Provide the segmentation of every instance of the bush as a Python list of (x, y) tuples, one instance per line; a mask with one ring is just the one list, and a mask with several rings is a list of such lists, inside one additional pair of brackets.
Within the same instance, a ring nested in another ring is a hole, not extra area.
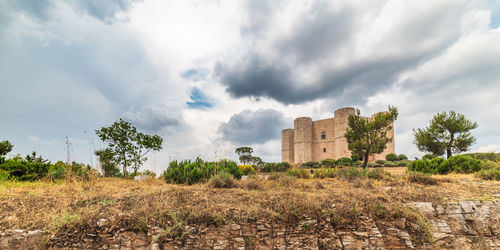
[(351, 180), (355, 178), (365, 178), (367, 175), (368, 169), (366, 169), (355, 167), (351, 167), (349, 168), (344, 168), (340, 169), (336, 172), (336, 176), (343, 179)]
[(400, 166), (405, 167), (410, 165), (411, 163), (411, 161), (407, 160), (401, 160), (397, 162), (398, 166)]
[(301, 167), (306, 168), (317, 168), (321, 167), (320, 163), (314, 161), (310, 161), (310, 162), (303, 163), (302, 162)]
[(235, 186), (234, 178), (231, 174), (224, 172), (219, 172), (219, 173), (213, 176), (209, 179), (209, 185), (214, 188), (230, 188)]
[(390, 161), (386, 161), (383, 165), (385, 167), (395, 167), (399, 166), (399, 164), (395, 162)]
[(238, 166), (243, 175), (247, 175), (254, 174), (255, 172), (255, 170), (253, 166), (251, 165), (240, 165)]
[(383, 179), (386, 175), (386, 173), (382, 170), (384, 169), (379, 168), (378, 169), (370, 170), (366, 172), (367, 177), (371, 179)]
[(278, 163), (266, 163), (262, 169), (263, 172), (284, 172), (291, 168), (291, 165), (287, 162), (282, 162)]
[(49, 170), (48, 176), (53, 180), (58, 179), (62, 179), (65, 177), (66, 173), (66, 165), (64, 162), (60, 161), (58, 161), (58, 162), (50, 167)]
[(353, 162), (352, 159), (345, 157), (343, 157), (341, 158), (336, 161), (336, 165), (341, 166), (352, 166)]
[(432, 178), (430, 174), (414, 173), (410, 173), (408, 176), (408, 181), (413, 183), (417, 183), (427, 185), (433, 185), (437, 184), (437, 180), (433, 178)]
[(352, 154), (351, 155), (351, 159), (353, 162), (360, 161), (362, 159), (361, 155), (357, 154), (358, 153), (354, 153)]
[(422, 158), (422, 159), (431, 160), (436, 157), (439, 157), (433, 154), (425, 154)]
[(216, 172), (225, 172), (233, 175), (237, 179), (241, 179), (242, 173), (235, 161), (224, 160), (217, 162), (204, 162), (201, 158), (197, 158), (196, 160), (192, 162), (188, 160), (177, 162), (179, 161), (174, 161), (170, 162), (169, 166), (162, 175), (167, 183), (171, 183), (182, 184), (182, 183), (191, 184), (208, 181)]
[(408, 168), (409, 171), (418, 172), (430, 173), (431, 171), (430, 164), (430, 160), (424, 159), (420, 160), (413, 160)]
[(382, 160), (376, 160), (375, 163), (382, 165), (384, 165), (386, 161)]
[(408, 160), (408, 157), (404, 154), (400, 154), (398, 157), (398, 159), (399, 161)]
[(476, 177), (487, 180), (495, 180), (500, 181), (500, 169), (496, 168), (491, 168), (493, 169), (487, 169), (481, 170), (475, 174)]
[(386, 155), (385, 158), (388, 161), (394, 162), (398, 160), (399, 159), (398, 155), (397, 155), (394, 153), (390, 153)]
[(336, 175), (336, 170), (332, 168), (323, 168), (315, 170), (314, 171), (313, 177), (316, 178), (322, 178), (320, 179), (327, 178), (334, 178)]
[(452, 162), (450, 163), (453, 167), (455, 172), (460, 173), (472, 173), (481, 170), (481, 161), (467, 156), (461, 155), (456, 155), (458, 156), (453, 156), (446, 160)]
[(4, 170), (0, 169), (0, 182), (3, 181), (4, 181), (8, 180), (10, 175), (9, 172), (8, 172)]
[(333, 159), (325, 159), (321, 161), (321, 166), (324, 167), (328, 168), (332, 168), (336, 166), (336, 161)]
[(308, 179), (310, 178), (310, 175), (308, 170), (301, 168), (292, 168), (294, 169), (289, 169), (288, 172), (289, 175), (292, 176), (299, 178)]

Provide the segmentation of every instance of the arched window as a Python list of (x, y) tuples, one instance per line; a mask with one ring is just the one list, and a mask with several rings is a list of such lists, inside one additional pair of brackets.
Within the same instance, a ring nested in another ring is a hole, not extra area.
[(322, 132), (321, 137), (321, 139), (326, 139), (326, 132)]

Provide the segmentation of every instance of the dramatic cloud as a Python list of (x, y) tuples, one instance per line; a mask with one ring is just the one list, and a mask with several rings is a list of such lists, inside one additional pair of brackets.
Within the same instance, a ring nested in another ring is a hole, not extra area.
[[(266, 33), (261, 36), (261, 25), (253, 39), (260, 46), (251, 46), (239, 60), (226, 62), (218, 62), (215, 67), (215, 72), (221, 83), (227, 86), (227, 91), (234, 97), (268, 97), (286, 104), (299, 104), (319, 98), (336, 97), (356, 94), (355, 98), (360, 103), (375, 92), (392, 84), (402, 72), (412, 68), (439, 53), (459, 38), (461, 29), (461, 22), (467, 2), (462, 1), (453, 4), (442, 2), (431, 4), (425, 7), (419, 6), (417, 2), (401, 4), (390, 2), (380, 5), (356, 6), (350, 2), (331, 4), (313, 2), (291, 20), (270, 22)], [(284, 6), (283, 15), (289, 15), (298, 8), (291, 2), (289, 6)]]
[(281, 131), (286, 125), (286, 120), (283, 113), (272, 109), (261, 109), (256, 111), (246, 110), (232, 116), (227, 123), (222, 123), (219, 128), (219, 132), (222, 136), (223, 139), (242, 145), (266, 143), (266, 142), (280, 138)]

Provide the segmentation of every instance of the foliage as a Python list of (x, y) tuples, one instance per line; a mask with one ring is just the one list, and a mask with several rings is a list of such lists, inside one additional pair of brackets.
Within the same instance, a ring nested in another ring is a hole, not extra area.
[(289, 169), (287, 173), (291, 176), (297, 177), (298, 178), (309, 179), (310, 177), (309, 171), (303, 168), (291, 168), (293, 169)]
[(120, 172), (114, 159), (114, 154), (112, 150), (108, 148), (107, 149), (95, 151), (95, 155), (99, 157), (99, 160), (101, 168), (105, 177), (114, 177), (118, 176), (119, 172)]
[(453, 156), (446, 160), (440, 157), (436, 157), (431, 160), (425, 159), (412, 161), (412, 162), (408, 168), (409, 171), (421, 172), (425, 173), (438, 174), (447, 174), (451, 172), (462, 173), (471, 173), (479, 171), (481, 168), (481, 161), (474, 159), (470, 157), (461, 155), (456, 155), (458, 156)]
[(454, 154), (467, 151), (476, 140), (470, 131), (478, 127), (477, 123), (471, 121), (465, 118), (465, 116), (454, 111), (437, 113), (430, 122), (430, 125), (424, 129), (419, 128), (413, 131), (415, 139), (414, 142), (418, 149), (422, 151), (427, 152), (440, 156), (446, 154), (448, 159)]
[(401, 154), (398, 156), (398, 160), (400, 161), (404, 160), (408, 160), (408, 158), (405, 154)]
[(332, 168), (336, 166), (336, 161), (333, 159), (328, 158), (321, 161), (321, 166), (324, 167), (328, 168)]
[(55, 165), (50, 166), (48, 173), (49, 178), (50, 178), (53, 180), (57, 179), (61, 179), (65, 178), (66, 174), (66, 167), (67, 167), (66, 163), (62, 162), (63, 161), (59, 161), (54, 164)]
[(362, 158), (360, 154), (356, 153), (352, 153), (351, 155), (351, 159), (353, 162), (360, 161), (361, 161)]
[(476, 159), (483, 160), (487, 160), (495, 162), (500, 162), (500, 153), (495, 153), (491, 152), (487, 153), (472, 153), (462, 154)]
[(320, 179), (327, 178), (332, 178), (336, 177), (336, 169), (332, 168), (322, 168), (320, 169), (314, 170), (313, 177), (316, 178), (322, 178)]
[(343, 158), (339, 158), (336, 162), (336, 165), (339, 166), (352, 166), (353, 162), (351, 158), (345, 157), (341, 157)]
[(382, 165), (386, 163), (386, 161), (382, 160), (376, 160), (375, 162), (378, 164)]
[(369, 157), (370, 155), (382, 153), (386, 148), (387, 143), (391, 142), (394, 138), (388, 138), (387, 134), (392, 128), (392, 123), (397, 119), (398, 111), (396, 107), (389, 106), (389, 112), (385, 112), (377, 113), (371, 120), (360, 116), (360, 109), (357, 109), (355, 115), (350, 115), (348, 119), (348, 127), (344, 136), (347, 140), (349, 150), (353, 153), (361, 155), (363, 158), (363, 168), (367, 166)]
[(246, 146), (244, 147), (240, 147), (235, 149), (235, 153), (238, 154), (240, 163), (241, 162), (243, 165), (251, 163), (253, 160), (253, 155), (252, 157), (253, 151), (254, 150), (250, 147)]
[(149, 135), (138, 132), (134, 126), (120, 118), (119, 121), (114, 122), (111, 126), (101, 128), (100, 130), (96, 130), (96, 134), (100, 137), (101, 140), (108, 143), (108, 148), (113, 154), (114, 161), (123, 166), (123, 175), (127, 176), (127, 167), (132, 166), (135, 173), (139, 169), (143, 162), (148, 159), (144, 156), (152, 150), (157, 151), (161, 150), (163, 139), (157, 135)]
[(317, 168), (321, 167), (320, 163), (314, 161), (310, 161), (308, 162), (303, 163), (302, 162), (301, 167), (306, 168)]
[(384, 170), (380, 168), (372, 170), (367, 171), (367, 172), (366, 176), (371, 179), (378, 179), (378, 180), (382, 179), (386, 177), (386, 172), (384, 172)]
[(0, 156), (4, 156), (8, 154), (7, 153), (11, 152), (13, 148), (13, 145), (7, 140), (0, 142)]
[(251, 165), (240, 165), (238, 166), (240, 170), (243, 174), (244, 175), (250, 175), (255, 173), (255, 170), (253, 166)]
[(3, 181), (4, 181), (8, 180), (10, 175), (9, 172), (2, 169), (0, 169), (0, 182)]
[(396, 162), (391, 161), (387, 161), (385, 162), (384, 162), (383, 166), (386, 167), (396, 167), (400, 165)]
[(0, 169), (9, 172), (10, 178), (15, 180), (22, 181), (32, 181), (43, 178), (47, 173), (50, 166), (49, 162), (40, 158), (35, 161), (28, 161), (19, 157), (14, 157), (16, 158), (7, 159), (4, 163), (0, 164)]
[(156, 177), (156, 173), (150, 170), (146, 170), (141, 173), (143, 175), (150, 176), (154, 178)]
[(224, 160), (217, 162), (206, 162), (201, 159), (202, 158), (198, 158), (194, 161), (187, 160), (181, 161), (174, 161), (170, 162), (169, 166), (162, 175), (167, 183), (188, 184), (194, 184), (199, 182), (203, 182), (207, 181), (218, 172), (224, 172), (228, 173), (232, 175), (237, 179), (241, 179), (242, 173), (235, 161)]
[(411, 162), (410, 160), (401, 160), (397, 162), (398, 166), (406, 167), (407, 166), (412, 163)]
[(386, 155), (385, 158), (388, 161), (394, 162), (398, 160), (399, 158), (399, 156), (394, 153), (390, 153)]
[(487, 180), (493, 180), (500, 181), (500, 168), (494, 168), (490, 169), (486, 169), (478, 171), (475, 175), (476, 175), (476, 177)]
[(235, 186), (234, 178), (231, 174), (224, 172), (220, 172), (210, 178), (209, 180), (209, 184), (211, 187), (218, 188), (230, 188)]
[(422, 156), (422, 159), (432, 160), (434, 158), (439, 157), (433, 154), (424, 154), (426, 155)]
[(287, 162), (282, 162), (278, 163), (266, 163), (262, 169), (263, 172), (284, 172), (291, 168), (291, 165)]

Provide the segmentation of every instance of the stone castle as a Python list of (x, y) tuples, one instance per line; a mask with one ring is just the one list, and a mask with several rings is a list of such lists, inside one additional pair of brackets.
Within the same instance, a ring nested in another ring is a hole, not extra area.
[[(347, 107), (336, 110), (333, 118), (326, 119), (315, 121), (308, 117), (301, 117), (294, 119), (294, 129), (284, 129), (281, 136), (282, 142), (282, 161), (294, 164), (299, 164), (312, 161), (319, 162), (324, 159), (338, 159), (342, 157), (350, 157), (351, 153), (348, 149), (347, 142), (344, 135), (348, 126), (348, 117), (355, 114), (355, 108)], [(369, 161), (373, 162), (377, 160), (385, 160), (385, 155), (391, 153), (395, 153), (395, 148), (394, 139), (388, 144), (386, 149), (380, 154), (370, 156)], [(394, 138), (394, 125), (388, 133), (388, 137)], [(375, 116), (373, 115), (370, 117), (365, 119), (371, 119)]]

